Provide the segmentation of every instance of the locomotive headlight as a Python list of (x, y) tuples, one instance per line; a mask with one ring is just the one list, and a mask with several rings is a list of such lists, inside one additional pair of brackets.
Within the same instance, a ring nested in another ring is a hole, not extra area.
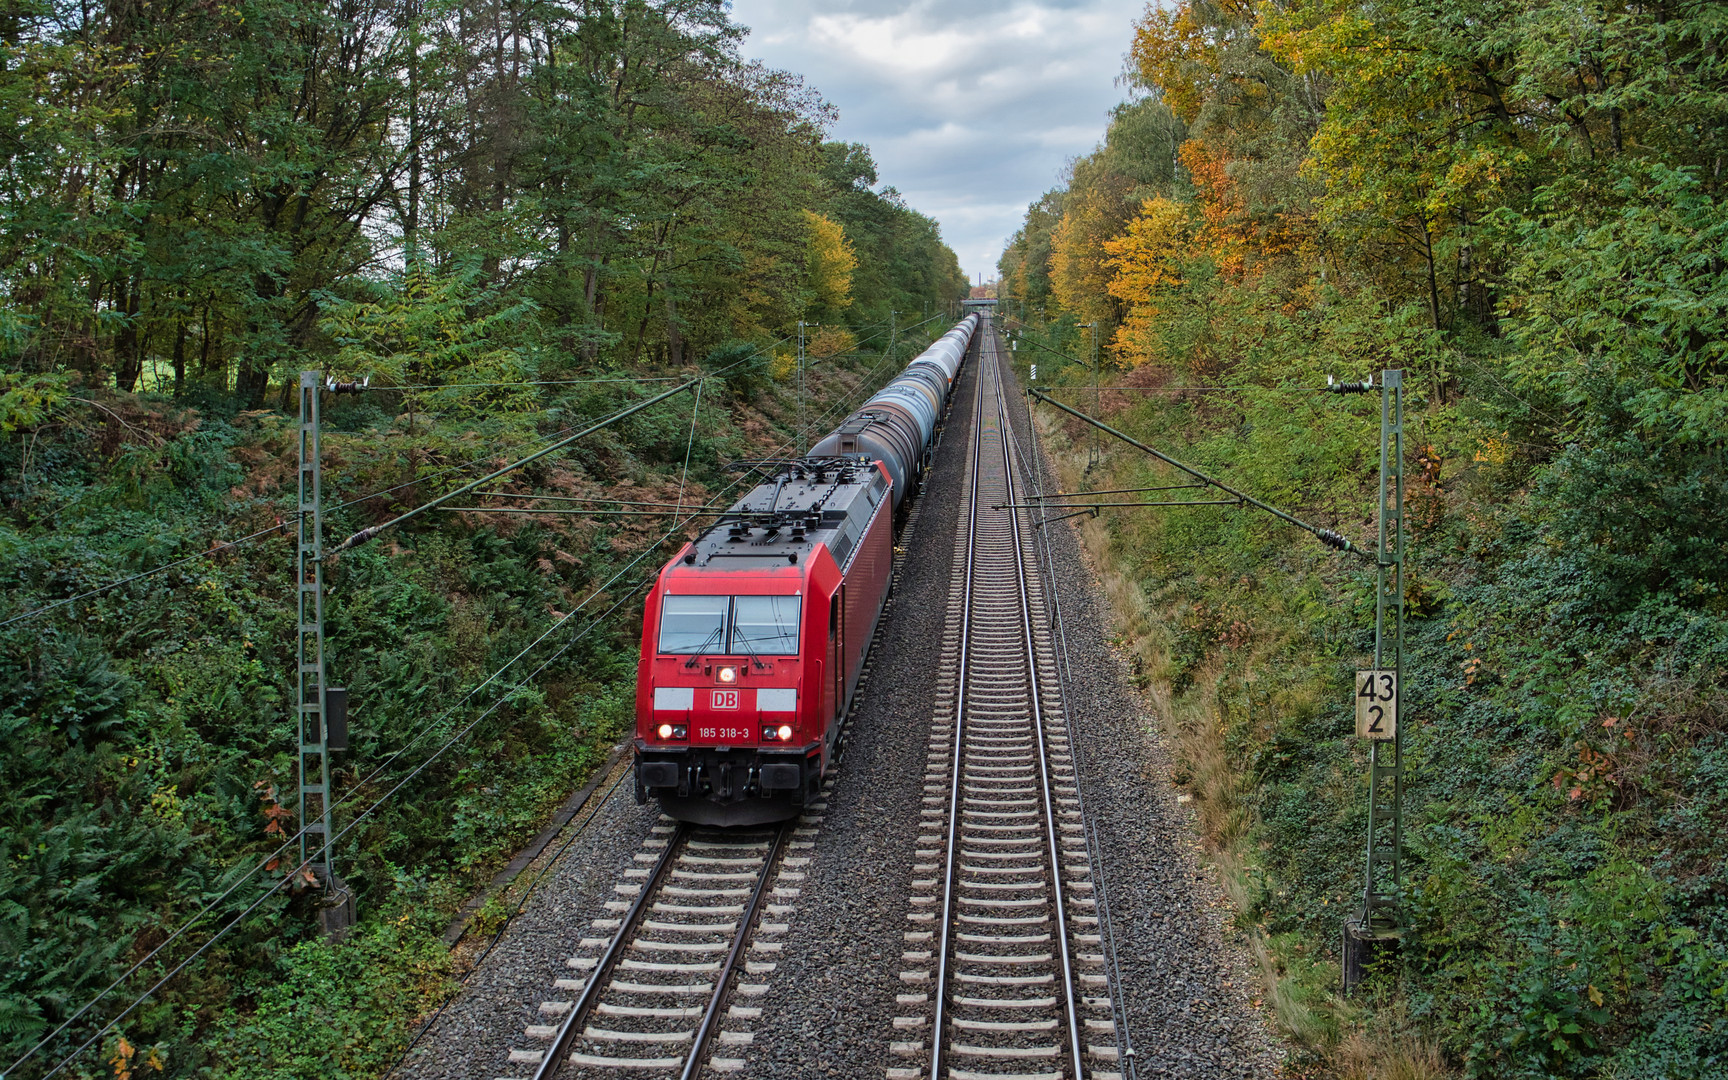
[(738, 672), (737, 668), (729, 666), (723, 666), (718, 669), (717, 676), (719, 682), (725, 684), (731, 684), (736, 682), (738, 677)]
[(682, 741), (686, 739), (688, 734), (688, 729), (686, 725), (678, 725), (662, 723), (655, 731), (662, 741)]
[(658, 728), (658, 734), (661, 739), (668, 740), (672, 737), (673, 731), (672, 725), (668, 724), (661, 724)]
[(780, 741), (789, 741), (793, 733), (793, 729), (788, 725), (782, 725), (777, 730), (777, 736)]

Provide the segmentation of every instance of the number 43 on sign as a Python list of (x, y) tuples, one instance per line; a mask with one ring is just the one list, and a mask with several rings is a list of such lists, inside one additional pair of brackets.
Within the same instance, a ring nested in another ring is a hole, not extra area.
[(1398, 714), (1398, 672), (1394, 669), (1357, 670), (1355, 688), (1356, 735), (1374, 740), (1389, 740), (1395, 738)]

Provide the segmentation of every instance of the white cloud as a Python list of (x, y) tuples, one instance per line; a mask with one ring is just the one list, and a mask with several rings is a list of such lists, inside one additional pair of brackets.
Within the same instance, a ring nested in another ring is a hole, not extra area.
[(734, 21), (753, 29), (742, 50), (746, 56), (804, 75), (841, 113), (832, 137), (870, 145), (884, 183), (895, 185), (912, 206), (936, 218), (971, 278), (993, 277), (996, 260), (1027, 206), (1055, 183), (1067, 159), (1089, 151), (1103, 135), (1110, 108), (1125, 96), (1116, 81), (1144, 0), (1034, 0), (1007, 4), (965, 0), (733, 0)]

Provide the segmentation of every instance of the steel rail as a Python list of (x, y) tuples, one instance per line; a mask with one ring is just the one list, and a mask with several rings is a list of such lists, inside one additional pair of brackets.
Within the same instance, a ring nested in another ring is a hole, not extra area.
[[(989, 598), (980, 595), (975, 570), (983, 509), (1014, 509), (1015, 433), (1005, 410), (998, 350), (990, 347), (989, 368), (986, 372), (985, 344), (981, 343), (974, 406), (965, 557), (966, 573), (962, 596), (948, 823), (929, 1075), (930, 1080), (943, 1080), (949, 1016), (950, 951), (957, 904), (957, 866), (961, 845), (961, 795), (966, 743), (974, 608)], [(1055, 787), (1046, 739), (1030, 588), (1027, 575), (1024, 524), (1017, 512), (1008, 521), (1007, 542), (1013, 545), (1019, 629), (1026, 663), (1025, 684), (1031, 704), (1030, 721), (1036, 743), (1045, 835), (1041, 853), (1047, 864), (1054, 913), (1057, 973), (1062, 983), (1062, 1016), (1067, 1028), (1066, 1056), (1073, 1080), (1083, 1080), (1087, 1076), (1076, 997), (1076, 979), (1062, 870)], [(1010, 506), (983, 506), (986, 462), (986, 381), (991, 379), (1005, 490)]]
[[(1126, 1004), (1120, 991), (1122, 983), (1106, 878), (1101, 869), (1104, 864), (1102, 845), (1094, 823), (1086, 812), (1083, 788), (1079, 781), (1084, 761), (1081, 742), (1076, 737), (1066, 698), (1067, 687), (1073, 680), (1067, 624), (1050, 533), (1042, 528), (1046, 521), (1059, 519), (1041, 519), (1034, 523), (1034, 547), (1041, 547), (1040, 579), (1049, 594), (1049, 621), (1060, 659), (1056, 690), (1075, 763), (1076, 784), (1075, 799), (1082, 816), (1088, 856), (1093, 865), (1097, 907), (1110, 980), (1110, 1004), (1119, 1074), (1127, 1080), (1138, 1079), (1137, 1062)], [(1033, 495), (1026, 496), (1029, 503), (1045, 490), (1045, 460), (1028, 400), (1026, 445), (1015, 439), (1016, 454)], [(1002, 351), (998, 349), (998, 364), (1002, 362)]]
[(653, 897), (657, 894), (680, 849), (693, 831), (690, 825), (682, 822), (670, 838), (639, 893), (557, 1032), (535, 1071), (532, 1080), (554, 1080), (573, 1041), (581, 1031), (604, 986), (636, 933)]
[(978, 448), (982, 436), (983, 396), (982, 345), (980, 338), (978, 370), (975, 375), (967, 532), (967, 554), (962, 608), (954, 722), (953, 752), (942, 904), (939, 915), (940, 933), (938, 941), (930, 1080), (942, 1080), (944, 1029), (946, 1020), (949, 946), (955, 906), (955, 874), (959, 843), (961, 775), (967, 683), (966, 671), (970, 649), (970, 629), (974, 574), (973, 554), (977, 532), (979, 479), (982, 456)]
[(761, 901), (773, 871), (785, 849), (798, 819), (794, 818), (782, 824), (771, 844), (752, 894), (739, 920), (732, 944), (721, 970), (716, 974), (714, 991), (695, 1035), (690, 1054), (681, 1073), (681, 1080), (692, 1080), (699, 1075), (704, 1052), (711, 1037), (731, 981), (750, 938), (760, 909)]
[[(1022, 534), (1019, 508), (1010, 506), (1016, 575), (1027, 660), (1027, 677), (1044, 806), (1044, 816), (1056, 928), (1055, 941), (1059, 960), (1064, 1010), (1069, 1032), (1069, 1052), (1075, 1080), (1084, 1080), (1086, 1075), (1078, 1014), (1074, 998), (1075, 979), (1071, 954), (1055, 812), (1056, 795), (1048, 760), (1035, 642), (1023, 548), (1025, 539)], [(1006, 494), (1012, 504), (1015, 490), (1012, 456), (1012, 429), (1006, 409), (1006, 395), (1001, 392), (999, 356), (996, 399)], [(1075, 789), (1078, 794), (1078, 776), (1076, 772)]]

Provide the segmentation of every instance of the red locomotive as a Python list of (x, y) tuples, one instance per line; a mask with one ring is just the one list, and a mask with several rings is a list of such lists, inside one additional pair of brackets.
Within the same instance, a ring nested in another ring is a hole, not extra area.
[(705, 824), (752, 824), (789, 818), (813, 798), (827, 769), (889, 589), (897, 511), (927, 462), (931, 438), (980, 319), (972, 314), (913, 361), (898, 377), (801, 458), (786, 462), (665, 565), (646, 602), (638, 676), (635, 777), (638, 802), (655, 796), (674, 818)]

